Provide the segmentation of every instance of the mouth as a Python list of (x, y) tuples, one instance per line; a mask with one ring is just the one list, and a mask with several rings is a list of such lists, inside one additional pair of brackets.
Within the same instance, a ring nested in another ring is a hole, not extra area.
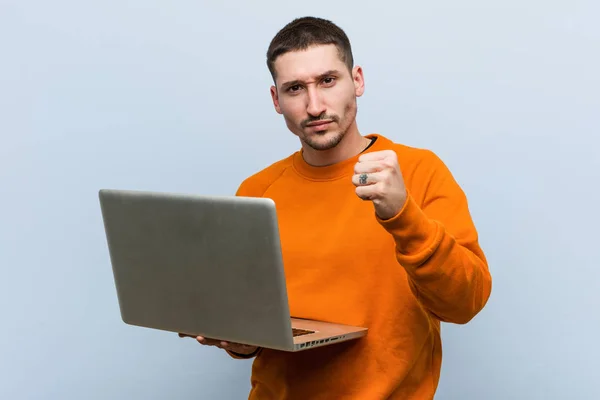
[(306, 124), (307, 127), (312, 128), (319, 130), (327, 128), (333, 121), (329, 120), (323, 120), (321, 121), (317, 121)]

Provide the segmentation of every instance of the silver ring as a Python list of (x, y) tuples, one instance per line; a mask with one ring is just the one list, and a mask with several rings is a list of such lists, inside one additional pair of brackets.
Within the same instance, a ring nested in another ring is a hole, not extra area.
[(366, 173), (364, 173), (359, 176), (359, 182), (361, 185), (365, 185), (367, 183), (367, 179), (368, 177)]

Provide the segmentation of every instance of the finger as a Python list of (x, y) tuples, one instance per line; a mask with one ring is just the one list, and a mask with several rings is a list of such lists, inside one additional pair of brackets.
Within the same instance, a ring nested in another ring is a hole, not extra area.
[(222, 347), (223, 349), (234, 352), (234, 353), (243, 354), (249, 354), (256, 350), (256, 346), (247, 345), (234, 343), (235, 344), (229, 344), (226, 346)]
[(196, 339), (196, 337), (197, 336), (188, 334), (182, 333), (178, 333), (178, 336), (181, 338), (191, 338)]
[(376, 185), (357, 186), (355, 190), (357, 196), (363, 200), (368, 201), (376, 200), (380, 198), (380, 194), (379, 185), (374, 184)]
[(219, 340), (211, 339), (200, 336), (199, 336), (195, 339), (201, 344), (211, 346), (215, 346), (219, 345), (220, 341)]
[(233, 351), (234, 352), (243, 354), (249, 352), (250, 346), (235, 343), (221, 342), (221, 347), (225, 350)]
[(382, 173), (378, 172), (372, 173), (365, 173), (357, 174), (353, 175), (352, 179), (352, 183), (356, 186), (366, 186), (373, 185), (381, 181), (382, 181), (383, 177)]
[(390, 150), (384, 150), (380, 151), (377, 151), (373, 152), (365, 153), (359, 156), (358, 161), (361, 162), (382, 160), (391, 157), (395, 156), (394, 152)]
[(377, 172), (382, 171), (385, 167), (386, 166), (380, 162), (382, 161), (367, 161), (363, 162), (359, 162), (355, 164), (354, 169), (355, 174), (368, 173)]

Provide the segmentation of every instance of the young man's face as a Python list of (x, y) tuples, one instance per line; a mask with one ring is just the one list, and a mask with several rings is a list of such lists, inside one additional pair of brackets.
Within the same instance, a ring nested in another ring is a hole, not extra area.
[(326, 150), (336, 146), (351, 127), (355, 128), (355, 119), (357, 110), (356, 97), (361, 96), (364, 89), (362, 70), (356, 66), (351, 73), (340, 57), (336, 45), (323, 45), (311, 47), (303, 51), (288, 52), (278, 57), (275, 63), (276, 85), (270, 89), (276, 111), (284, 116), (288, 128), (307, 145), (316, 150)]

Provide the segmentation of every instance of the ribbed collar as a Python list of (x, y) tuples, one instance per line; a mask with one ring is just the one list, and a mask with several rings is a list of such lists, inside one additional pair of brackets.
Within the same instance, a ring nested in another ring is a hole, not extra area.
[(390, 149), (391, 141), (385, 137), (378, 134), (368, 134), (366, 138), (372, 138), (376, 137), (378, 139), (367, 150), (355, 156), (335, 164), (324, 166), (312, 166), (305, 161), (300, 150), (293, 155), (293, 168), (301, 175), (312, 180), (332, 180), (347, 176), (352, 175), (354, 171), (354, 167), (360, 155), (372, 152), (379, 151), (386, 149)]

